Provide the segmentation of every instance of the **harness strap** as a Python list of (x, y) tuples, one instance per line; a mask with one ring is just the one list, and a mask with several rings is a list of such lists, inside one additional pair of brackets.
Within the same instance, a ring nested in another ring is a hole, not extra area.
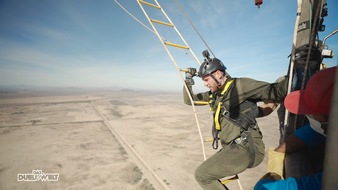
[[(220, 101), (219, 103), (218, 101), (216, 112), (214, 112), (214, 120), (212, 128), (213, 140), (213, 141), (212, 145), (213, 149), (217, 150), (218, 148), (218, 140), (219, 140), (218, 136), (219, 132), (221, 129), (220, 122), (219, 124), (219, 119), (221, 111), (222, 105), (222, 101)], [(226, 93), (233, 81), (234, 80), (229, 80), (226, 84), (224, 88), (221, 93), (221, 95), (224, 95)], [(212, 93), (209, 97), (210, 99), (209, 103), (211, 103), (213, 98)], [(211, 106), (211, 111), (213, 111)]]
[[(233, 140), (233, 143), (237, 143), (238, 145), (241, 141), (245, 140), (249, 145), (250, 162), (249, 163), (248, 168), (250, 168), (254, 165), (255, 157), (255, 148), (251, 134), (251, 130), (256, 127), (255, 125), (256, 123), (250, 119), (245, 115), (241, 113), (239, 113), (238, 119), (232, 119), (229, 114), (230, 114), (225, 106), (224, 106), (222, 101), (219, 101), (217, 105), (216, 111), (214, 113), (214, 120), (212, 128), (213, 140), (212, 146), (214, 149), (218, 149), (218, 139), (219, 141), (218, 135), (221, 130), (220, 122), (219, 121), (220, 115), (222, 115), (226, 117), (244, 130), (240, 135), (241, 136)], [(230, 87), (234, 80), (229, 80), (226, 84), (224, 88), (220, 94), (224, 96), (224, 94), (229, 92), (228, 89)], [(212, 93), (209, 97), (210, 99), (209, 103), (212, 103), (213, 98)], [(212, 108), (211, 106), (211, 111), (213, 111)]]
[[(222, 107), (222, 101), (220, 101), (219, 103), (218, 101), (217, 109), (214, 117), (215, 127), (217, 130), (221, 130), (221, 129), (219, 121), (220, 111)], [(222, 92), (220, 93), (223, 95), (224, 95), (226, 91), (227, 91), (231, 84), (232, 84), (233, 80), (229, 80), (225, 86)]]

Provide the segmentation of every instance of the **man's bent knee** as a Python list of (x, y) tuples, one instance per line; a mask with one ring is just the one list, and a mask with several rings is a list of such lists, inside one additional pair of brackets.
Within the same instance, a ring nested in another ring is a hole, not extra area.
[(217, 180), (218, 179), (212, 178), (208, 175), (207, 171), (203, 170), (201, 166), (199, 166), (195, 171), (195, 178), (198, 183), (202, 185), (208, 184), (212, 183), (213, 180)]

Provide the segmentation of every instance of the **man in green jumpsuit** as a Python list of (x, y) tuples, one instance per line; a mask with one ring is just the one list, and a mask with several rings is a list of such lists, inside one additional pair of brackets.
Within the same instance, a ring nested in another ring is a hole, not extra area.
[[(218, 141), (223, 147), (215, 154), (202, 163), (195, 171), (195, 178), (204, 190), (225, 190), (219, 179), (241, 173), (247, 168), (251, 168), (256, 166), (261, 163), (264, 157), (265, 147), (262, 139), (262, 135), (255, 119), (259, 113), (256, 102), (270, 100), (277, 102), (282, 102), (287, 92), (287, 79), (277, 83), (269, 83), (247, 78), (233, 78), (226, 72), (226, 68), (220, 60), (216, 58), (209, 58), (208, 53), (204, 53), (205, 59), (204, 63), (200, 66), (198, 76), (202, 78), (204, 85), (210, 89), (210, 91), (194, 94), (192, 90), (193, 81), (192, 77), (196, 75), (196, 69), (190, 67), (186, 72), (186, 83), (190, 94), (194, 102), (198, 102), (203, 101), (208, 103), (213, 114), (213, 136), (214, 140), (212, 144), (214, 149), (218, 149)], [(184, 103), (191, 105), (188, 93), (184, 89)]]

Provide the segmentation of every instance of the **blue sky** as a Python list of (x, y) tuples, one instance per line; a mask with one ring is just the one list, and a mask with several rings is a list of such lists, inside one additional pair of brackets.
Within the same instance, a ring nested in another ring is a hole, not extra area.
[[(130, 17), (112, 0), (1, 0), (0, 5), (0, 85), (32, 85), (56, 87), (104, 87), (117, 86), (128, 88), (159, 90), (171, 90), (180, 91), (182, 87), (178, 72), (157, 37)], [(213, 0), (209, 1), (201, 0), (193, 0), (187, 1), (179, 0), (182, 7), (217, 57), (222, 60), (232, 77), (248, 77), (273, 83), (279, 76), (285, 75), (287, 71), (292, 42), (296, 11), (296, 1), (265, 1), (259, 10), (255, 5), (253, 0)], [(206, 48), (200, 39), (184, 17), (173, 0), (160, 1), (162, 6), (199, 59), (203, 59), (201, 52)], [(338, 2), (334, 0), (327, 0), (329, 15), (325, 20), (326, 30), (320, 33), (321, 39), (338, 27)], [(135, 16), (150, 27), (136, 0), (118, 1)], [(181, 67), (198, 67), (198, 64), (182, 53), (175, 58)], [(338, 55), (338, 34), (328, 39), (326, 44)], [(337, 56), (332, 59), (323, 60), (329, 67), (337, 64)], [(200, 79), (196, 79), (196, 88), (208, 90), (202, 86)], [(174, 35), (168, 32), (163, 35), (167, 39)]]

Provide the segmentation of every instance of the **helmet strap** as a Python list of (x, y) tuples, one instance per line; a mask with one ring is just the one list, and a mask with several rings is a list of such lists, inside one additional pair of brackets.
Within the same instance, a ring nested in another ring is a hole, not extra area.
[(216, 79), (211, 73), (210, 76), (210, 77), (214, 79), (213, 80), (217, 83), (217, 87), (220, 88), (221, 86), (221, 82)]

